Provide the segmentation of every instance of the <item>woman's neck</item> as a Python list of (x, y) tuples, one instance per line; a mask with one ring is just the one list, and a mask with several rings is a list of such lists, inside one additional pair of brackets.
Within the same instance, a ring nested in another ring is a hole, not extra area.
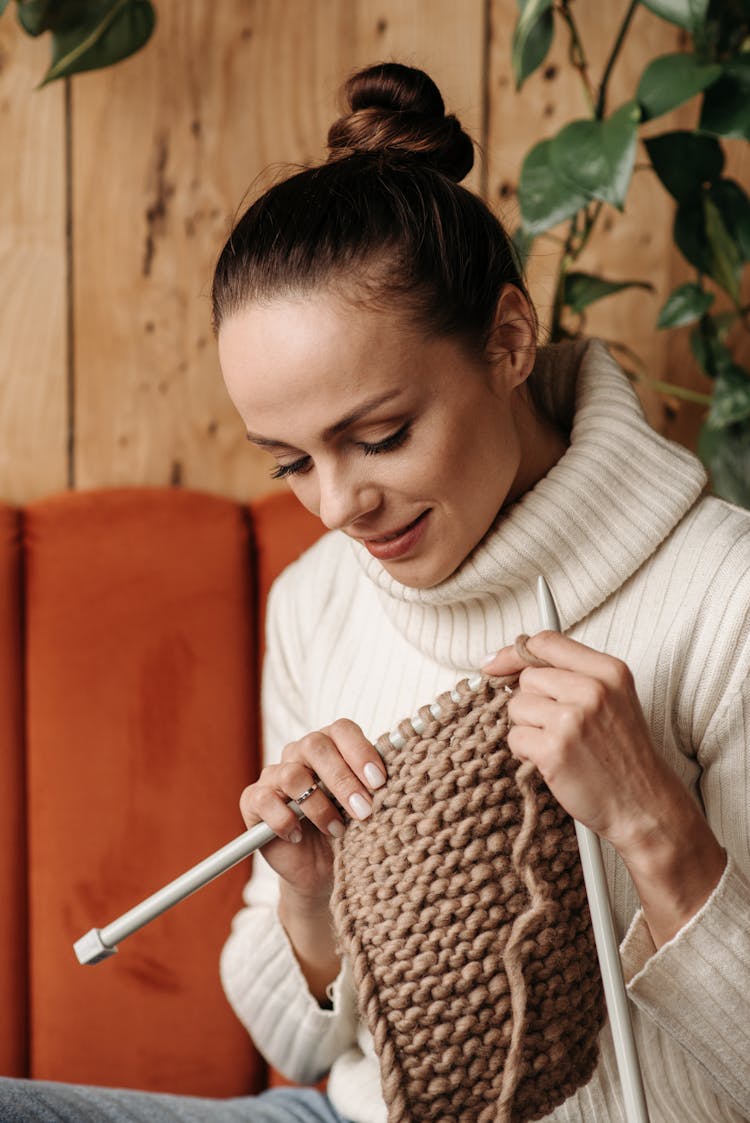
[(520, 442), (520, 457), (519, 468), (505, 503), (514, 502), (536, 485), (561, 458), (569, 447), (569, 438), (554, 423), (541, 415), (531, 402), (525, 386), (517, 404), (516, 426)]

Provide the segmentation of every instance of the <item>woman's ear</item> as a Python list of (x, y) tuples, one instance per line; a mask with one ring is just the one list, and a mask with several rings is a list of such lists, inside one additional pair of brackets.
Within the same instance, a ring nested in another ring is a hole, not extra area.
[(492, 328), (488, 340), (487, 355), (497, 373), (501, 375), (506, 389), (513, 389), (525, 382), (534, 367), (536, 352), (536, 321), (528, 299), (516, 286), (509, 283), (504, 286), (498, 299)]

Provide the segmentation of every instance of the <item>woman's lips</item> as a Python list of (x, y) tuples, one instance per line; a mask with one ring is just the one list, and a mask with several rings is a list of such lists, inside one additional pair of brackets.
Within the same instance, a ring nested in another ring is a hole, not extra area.
[(371, 555), (380, 560), (391, 560), (402, 557), (412, 551), (423, 535), (430, 509), (427, 509), (393, 536), (384, 536), (366, 539), (360, 539)]

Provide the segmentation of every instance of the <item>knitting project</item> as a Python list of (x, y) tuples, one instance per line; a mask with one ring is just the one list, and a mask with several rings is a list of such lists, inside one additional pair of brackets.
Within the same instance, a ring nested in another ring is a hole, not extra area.
[(518, 679), (477, 677), (480, 685), (464, 680), (376, 743), (388, 769), (388, 784), (374, 795), (372, 816), (352, 823), (336, 846), (332, 908), (340, 949), (351, 963), (361, 1014), (373, 1035), (389, 1122), (523, 1123), (544, 1117), (590, 1079), (598, 1056), (597, 1038), (604, 1020), (603, 991), (573, 821), (557, 803), (532, 763), (516, 761), (507, 746), (508, 701)]

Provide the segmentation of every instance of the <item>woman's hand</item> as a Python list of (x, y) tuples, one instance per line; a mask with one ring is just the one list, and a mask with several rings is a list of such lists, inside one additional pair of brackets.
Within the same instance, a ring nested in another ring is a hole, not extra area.
[(726, 857), (696, 804), (677, 775), (655, 751), (628, 667), (620, 660), (595, 651), (557, 632), (540, 632), (528, 642), (529, 653), (551, 665), (540, 668), (528, 666), (513, 647), (502, 649), (482, 670), (502, 677), (520, 672), (519, 688), (508, 704), (512, 725), (507, 744), (516, 757), (533, 761), (556, 798), (569, 814), (610, 842), (623, 858), (637, 887), (656, 946), (671, 938), (707, 899), (722, 873)]
[[(332, 855), (330, 839), (343, 835), (345, 824), (337, 803), (350, 818), (365, 819), (371, 812), (371, 793), (386, 782), (385, 770), (380, 756), (354, 722), (343, 719), (285, 746), (280, 763), (264, 768), (257, 782), (245, 789), (240, 800), (241, 811), (248, 829), (263, 820), (279, 837), (264, 846), (263, 855), (280, 877), (300, 898), (328, 901), (331, 885)], [(312, 793), (303, 801), (304, 819), (300, 820), (287, 804), (312, 789)]]
[[(339, 807), (350, 817), (363, 820), (372, 812), (371, 793), (386, 782), (386, 773), (380, 756), (356, 724), (343, 718), (284, 747), (280, 763), (264, 768), (257, 782), (245, 789), (239, 804), (248, 829), (263, 820), (279, 836), (263, 847), (263, 855), (280, 877), (279, 915), (313, 995), (321, 1002), (326, 1000), (327, 987), (337, 975), (340, 964), (331, 927), (329, 907), (333, 862), (331, 839), (343, 834), (345, 826)], [(300, 820), (286, 804), (313, 789), (303, 801), (304, 818)]]
[(529, 641), (529, 651), (551, 667), (529, 667), (513, 646), (502, 650), (483, 670), (496, 676), (520, 673), (519, 688), (507, 707), (513, 724), (508, 737), (509, 746), (516, 757), (533, 761), (563, 808), (622, 852), (637, 845), (641, 836), (653, 829), (665, 787), (671, 787), (670, 770), (655, 752), (628, 667), (619, 660), (595, 651), (556, 632), (540, 632)]

